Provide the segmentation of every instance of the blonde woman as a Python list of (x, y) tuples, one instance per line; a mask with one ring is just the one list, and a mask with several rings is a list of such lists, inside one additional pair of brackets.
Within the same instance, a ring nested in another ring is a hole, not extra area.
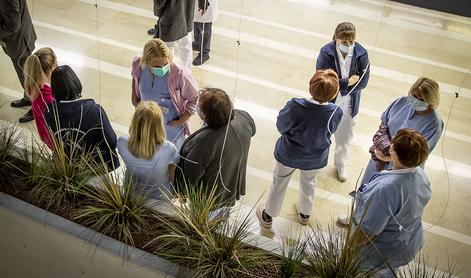
[(392, 139), (400, 129), (407, 128), (411, 128), (416, 130), (425, 137), (427, 141), (429, 152), (432, 152), (442, 133), (443, 127), (443, 122), (437, 110), (440, 100), (438, 83), (431, 79), (424, 77), (419, 77), (411, 88), (408, 96), (401, 97), (395, 100), (386, 110), (381, 117), (381, 124), (373, 139), (374, 144), (370, 150), (372, 157), (365, 171), (361, 184), (368, 183), (373, 176), (383, 169), (389, 170), (392, 166), (389, 151)]
[(52, 149), (52, 145), (51, 141), (44, 117), (44, 113), (48, 104), (54, 101), (50, 84), (51, 82), (51, 75), (53, 71), (57, 66), (57, 60), (54, 52), (50, 47), (45, 47), (38, 50), (28, 57), (24, 66), (24, 74), (25, 78), (24, 85), (26, 95), (28, 96), (32, 103), (32, 109), (37, 129), (41, 139), (48, 147)]
[(160, 108), (155, 102), (149, 101), (143, 101), (138, 104), (135, 111), (129, 131), (129, 135), (122, 136), (118, 140), (118, 151), (122, 158), (126, 166), (126, 176), (133, 179), (137, 188), (144, 190), (149, 197), (156, 199), (162, 199), (162, 193), (173, 193), (174, 191), (172, 184), (174, 180), (175, 166), (179, 160), (179, 154), (174, 144), (166, 140), (166, 134), (164, 126), (164, 116)]
[(152, 39), (144, 45), (142, 57), (136, 57), (133, 62), (132, 67), (132, 102), (135, 107), (142, 101), (153, 101), (159, 105), (163, 113), (164, 119), (164, 125), (167, 136), (167, 140), (172, 142), (179, 148), (182, 144), (186, 136), (190, 134), (188, 123), (189, 118), (196, 112), (196, 101), (198, 97), (198, 86), (196, 81), (189, 70), (179, 65), (172, 62), (172, 53), (165, 43), (159, 39)]

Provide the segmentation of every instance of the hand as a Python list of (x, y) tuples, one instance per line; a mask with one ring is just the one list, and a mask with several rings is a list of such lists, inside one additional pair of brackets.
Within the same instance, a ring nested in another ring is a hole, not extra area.
[(206, 11), (207, 10), (199, 9), (198, 8), (198, 12), (199, 12), (202, 17)]
[(380, 150), (376, 149), (374, 151), (375, 155), (378, 159), (382, 161), (387, 162), (391, 161), (391, 159), (389, 155), (384, 155)]
[(183, 126), (186, 122), (184, 119), (180, 118), (179, 119), (172, 121), (168, 122), (167, 125), (175, 127), (179, 127)]
[(348, 80), (348, 86), (351, 86), (357, 83), (359, 79), (359, 76), (358, 75), (355, 75), (351, 76)]

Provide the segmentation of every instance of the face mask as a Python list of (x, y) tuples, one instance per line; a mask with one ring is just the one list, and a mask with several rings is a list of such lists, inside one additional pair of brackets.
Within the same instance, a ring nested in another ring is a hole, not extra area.
[(349, 53), (353, 53), (354, 48), (355, 44), (354, 43), (350, 46), (347, 46), (340, 43), (338, 43), (339, 50), (344, 53), (351, 54)]
[(409, 96), (409, 98), (412, 108), (416, 111), (420, 111), (418, 112), (425, 111), (429, 108), (429, 104), (423, 101), (419, 100), (413, 96)]
[(170, 69), (170, 65), (168, 64), (162, 67), (151, 67), (151, 69), (152, 73), (156, 76), (161, 77), (165, 76), (169, 71)]

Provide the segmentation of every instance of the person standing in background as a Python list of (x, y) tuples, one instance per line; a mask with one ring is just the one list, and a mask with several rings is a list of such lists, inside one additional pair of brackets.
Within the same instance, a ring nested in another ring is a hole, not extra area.
[(335, 135), (336, 146), (334, 152), (334, 165), (337, 171), (337, 177), (342, 183), (346, 180), (348, 175), (346, 165), (348, 158), (348, 154), (353, 136), (353, 127), (355, 123), (355, 117), (359, 111), (360, 99), (361, 91), (367, 86), (369, 77), (369, 62), (367, 50), (360, 45), (356, 40), (356, 33), (355, 26), (349, 22), (342, 22), (336, 27), (333, 40), (322, 48), (317, 59), (316, 70), (323, 69), (331, 69), (335, 71), (339, 77), (340, 91), (334, 102), (343, 110), (343, 117), (339, 127)]
[(195, 5), (195, 0), (154, 0), (154, 15), (158, 17), (157, 23), (154, 28), (149, 30), (148, 34), (160, 39), (165, 42), (170, 49), (179, 57), (182, 65), (190, 70), (191, 68), (192, 60), (191, 33), (193, 29), (193, 24)]
[[(24, 78), (23, 67), (26, 60), (35, 48), (35, 42), (37, 38), (28, 9), (26, 0), (0, 0), (0, 44), (3, 50), (11, 59), (21, 85), (24, 86)], [(23, 98), (10, 103), (12, 107), (22, 107), (31, 105), (31, 101), (27, 96), (25, 92)], [(32, 108), (27, 113), (19, 118), (19, 122), (23, 123), (31, 121), (34, 119)]]
[(198, 54), (193, 61), (193, 66), (198, 66), (206, 62), (209, 58), (212, 30), (212, 22), (216, 20), (219, 14), (218, 5), (218, 0), (198, 0), (196, 4), (199, 6), (195, 7), (194, 22), (194, 40), (192, 44), (192, 49), (198, 53)]

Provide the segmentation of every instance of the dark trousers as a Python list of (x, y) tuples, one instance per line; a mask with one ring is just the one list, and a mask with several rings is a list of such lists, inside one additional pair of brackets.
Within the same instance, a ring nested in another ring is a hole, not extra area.
[[(23, 69), (26, 59), (31, 55), (31, 51), (27, 50), (25, 50), (20, 57), (10, 57), (11, 60), (13, 64), (19, 80), (21, 84), (21, 85), (24, 89), (24, 81), (25, 77), (24, 76)], [(26, 93), (25, 92), (23, 98), (27, 100), (29, 100), (29, 99), (26, 95)]]
[(196, 46), (198, 52), (201, 52), (201, 48), (202, 46), (203, 54), (207, 54), (210, 52), (210, 48), (212, 29), (212, 23), (208, 23), (194, 22), (194, 46)]

